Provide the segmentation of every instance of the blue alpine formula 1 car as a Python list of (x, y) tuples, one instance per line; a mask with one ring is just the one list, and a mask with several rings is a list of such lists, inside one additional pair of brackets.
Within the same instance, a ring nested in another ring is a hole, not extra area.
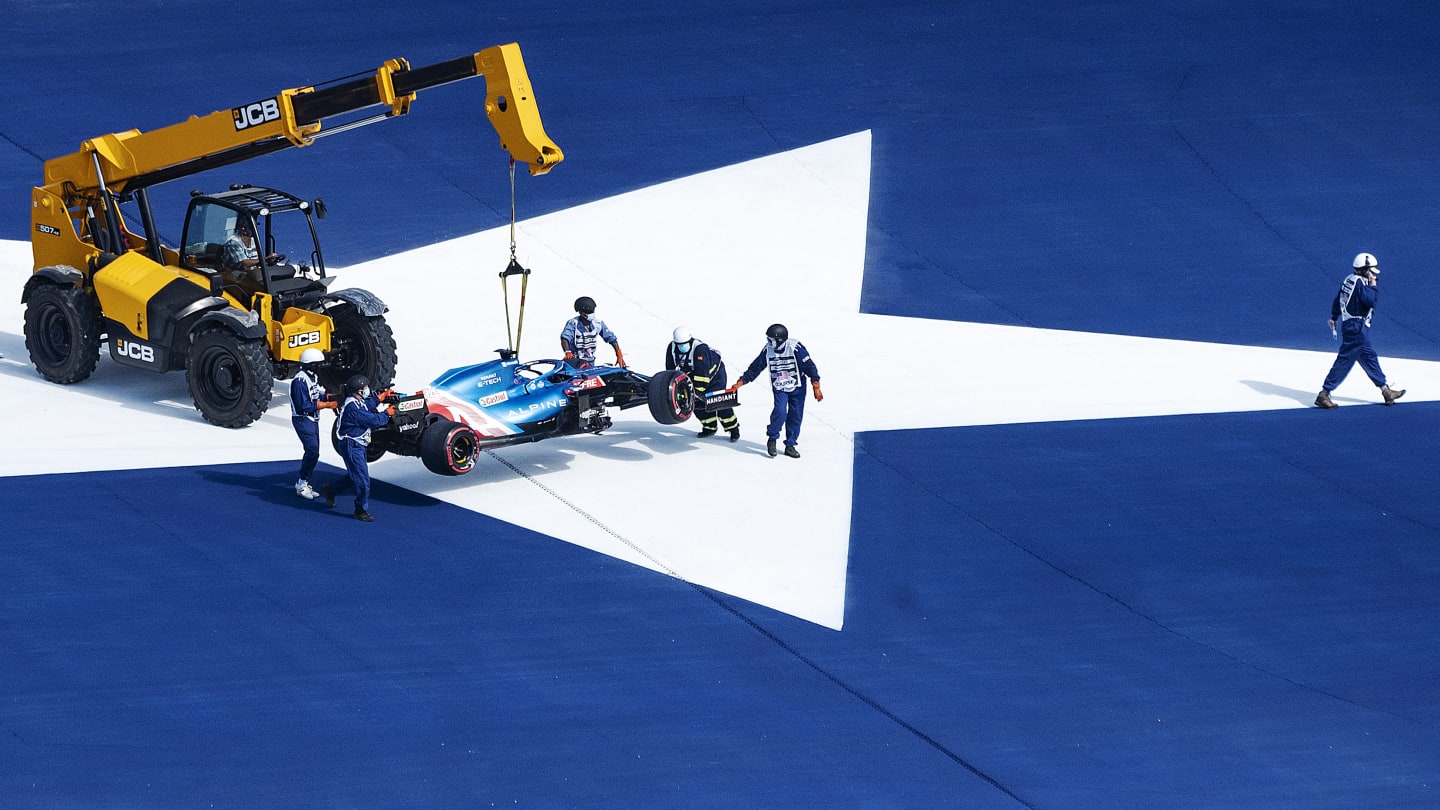
[(576, 366), (562, 360), (549, 359), (520, 362), (508, 351), (501, 351), (501, 359), (449, 370), (414, 395), (393, 395), (387, 400), (396, 410), (389, 425), (374, 430), (368, 455), (372, 462), (387, 452), (421, 458), (428, 470), (441, 475), (462, 475), (473, 469), (481, 450), (583, 433), (600, 433), (613, 425), (608, 411), (645, 405), (658, 423), (671, 426), (689, 419), (697, 404), (692, 380), (678, 369), (648, 376), (623, 367), (600, 365)]

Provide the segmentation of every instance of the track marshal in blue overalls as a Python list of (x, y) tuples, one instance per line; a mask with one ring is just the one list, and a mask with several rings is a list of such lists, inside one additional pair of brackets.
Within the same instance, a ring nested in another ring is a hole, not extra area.
[(298, 479), (295, 485), (296, 494), (307, 499), (314, 499), (320, 494), (312, 487), (311, 480), (319, 459), (319, 409), (336, 408), (338, 404), (320, 385), (316, 372), (318, 365), (324, 361), (324, 355), (319, 349), (307, 348), (300, 357), (301, 369), (291, 381), (290, 394), (292, 413), (292, 424), (302, 446), (302, 456)]
[(328, 484), (323, 488), (328, 506), (334, 506), (336, 493), (353, 484), (356, 491), (354, 518), (367, 522), (374, 520), (368, 511), (370, 488), (367, 453), (372, 429), (386, 425), (390, 418), (389, 409), (372, 394), (368, 379), (362, 375), (353, 375), (345, 384), (345, 398), (339, 409), (336, 430), (348, 477), (338, 481), (335, 488)]
[(817, 401), (823, 400), (819, 372), (808, 351), (798, 340), (791, 339), (785, 325), (776, 323), (766, 330), (766, 346), (729, 390), (733, 391), (757, 378), (762, 371), (768, 368), (775, 403), (767, 430), (767, 452), (772, 457), (777, 456), (777, 442), (784, 427), (784, 455), (793, 458), (801, 457), (797, 447), (805, 407), (807, 378)]
[(1330, 395), (1345, 379), (1357, 361), (1370, 379), (1380, 390), (1385, 405), (1391, 405), (1406, 393), (1404, 389), (1396, 390), (1389, 387), (1369, 337), (1372, 314), (1378, 302), (1378, 263), (1374, 255), (1362, 251), (1353, 260), (1353, 274), (1345, 278), (1332, 304), (1329, 325), (1333, 333), (1339, 327), (1340, 349), (1315, 401), (1316, 406), (1325, 409), (1337, 408)]

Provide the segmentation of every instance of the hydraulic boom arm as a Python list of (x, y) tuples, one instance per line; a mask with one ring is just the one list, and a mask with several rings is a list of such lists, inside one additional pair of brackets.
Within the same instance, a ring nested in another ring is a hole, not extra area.
[[(544, 174), (563, 160), (563, 152), (545, 134), (518, 44), (511, 43), (413, 70), (404, 59), (389, 60), (372, 74), (335, 81), (323, 86), (286, 89), (275, 96), (144, 133), (134, 130), (104, 135), (84, 142), (78, 152), (49, 160), (44, 165), (44, 187), (61, 197), (102, 189), (112, 192), (133, 191), (292, 147), (309, 145), (313, 140), (406, 113), (418, 91), (481, 75), (488, 85), (484, 109), (504, 148), (517, 162), (528, 164), (530, 175)], [(375, 114), (323, 129), (326, 120), (376, 107)]]

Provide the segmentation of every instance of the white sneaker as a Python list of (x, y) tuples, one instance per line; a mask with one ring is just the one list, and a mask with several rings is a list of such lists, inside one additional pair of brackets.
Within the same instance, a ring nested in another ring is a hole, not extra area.
[(295, 486), (295, 490), (296, 494), (308, 500), (312, 500), (319, 497), (319, 493), (314, 490), (309, 482), (304, 480), (298, 480)]

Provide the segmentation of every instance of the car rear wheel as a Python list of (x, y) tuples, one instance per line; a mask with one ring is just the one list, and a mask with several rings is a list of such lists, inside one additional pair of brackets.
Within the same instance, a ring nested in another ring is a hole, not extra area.
[[(332, 448), (343, 459), (345, 455), (343, 447), (343, 442), (338, 433), (339, 424), (338, 409), (337, 416), (331, 427), (330, 431)], [(366, 457), (367, 463), (374, 463), (384, 456), (386, 451), (373, 442), (366, 447)]]
[(436, 474), (451, 476), (464, 475), (473, 469), (478, 459), (479, 449), (478, 436), (470, 426), (444, 419), (439, 419), (426, 427), (421, 437), (420, 446), (422, 460), (427, 469)]

